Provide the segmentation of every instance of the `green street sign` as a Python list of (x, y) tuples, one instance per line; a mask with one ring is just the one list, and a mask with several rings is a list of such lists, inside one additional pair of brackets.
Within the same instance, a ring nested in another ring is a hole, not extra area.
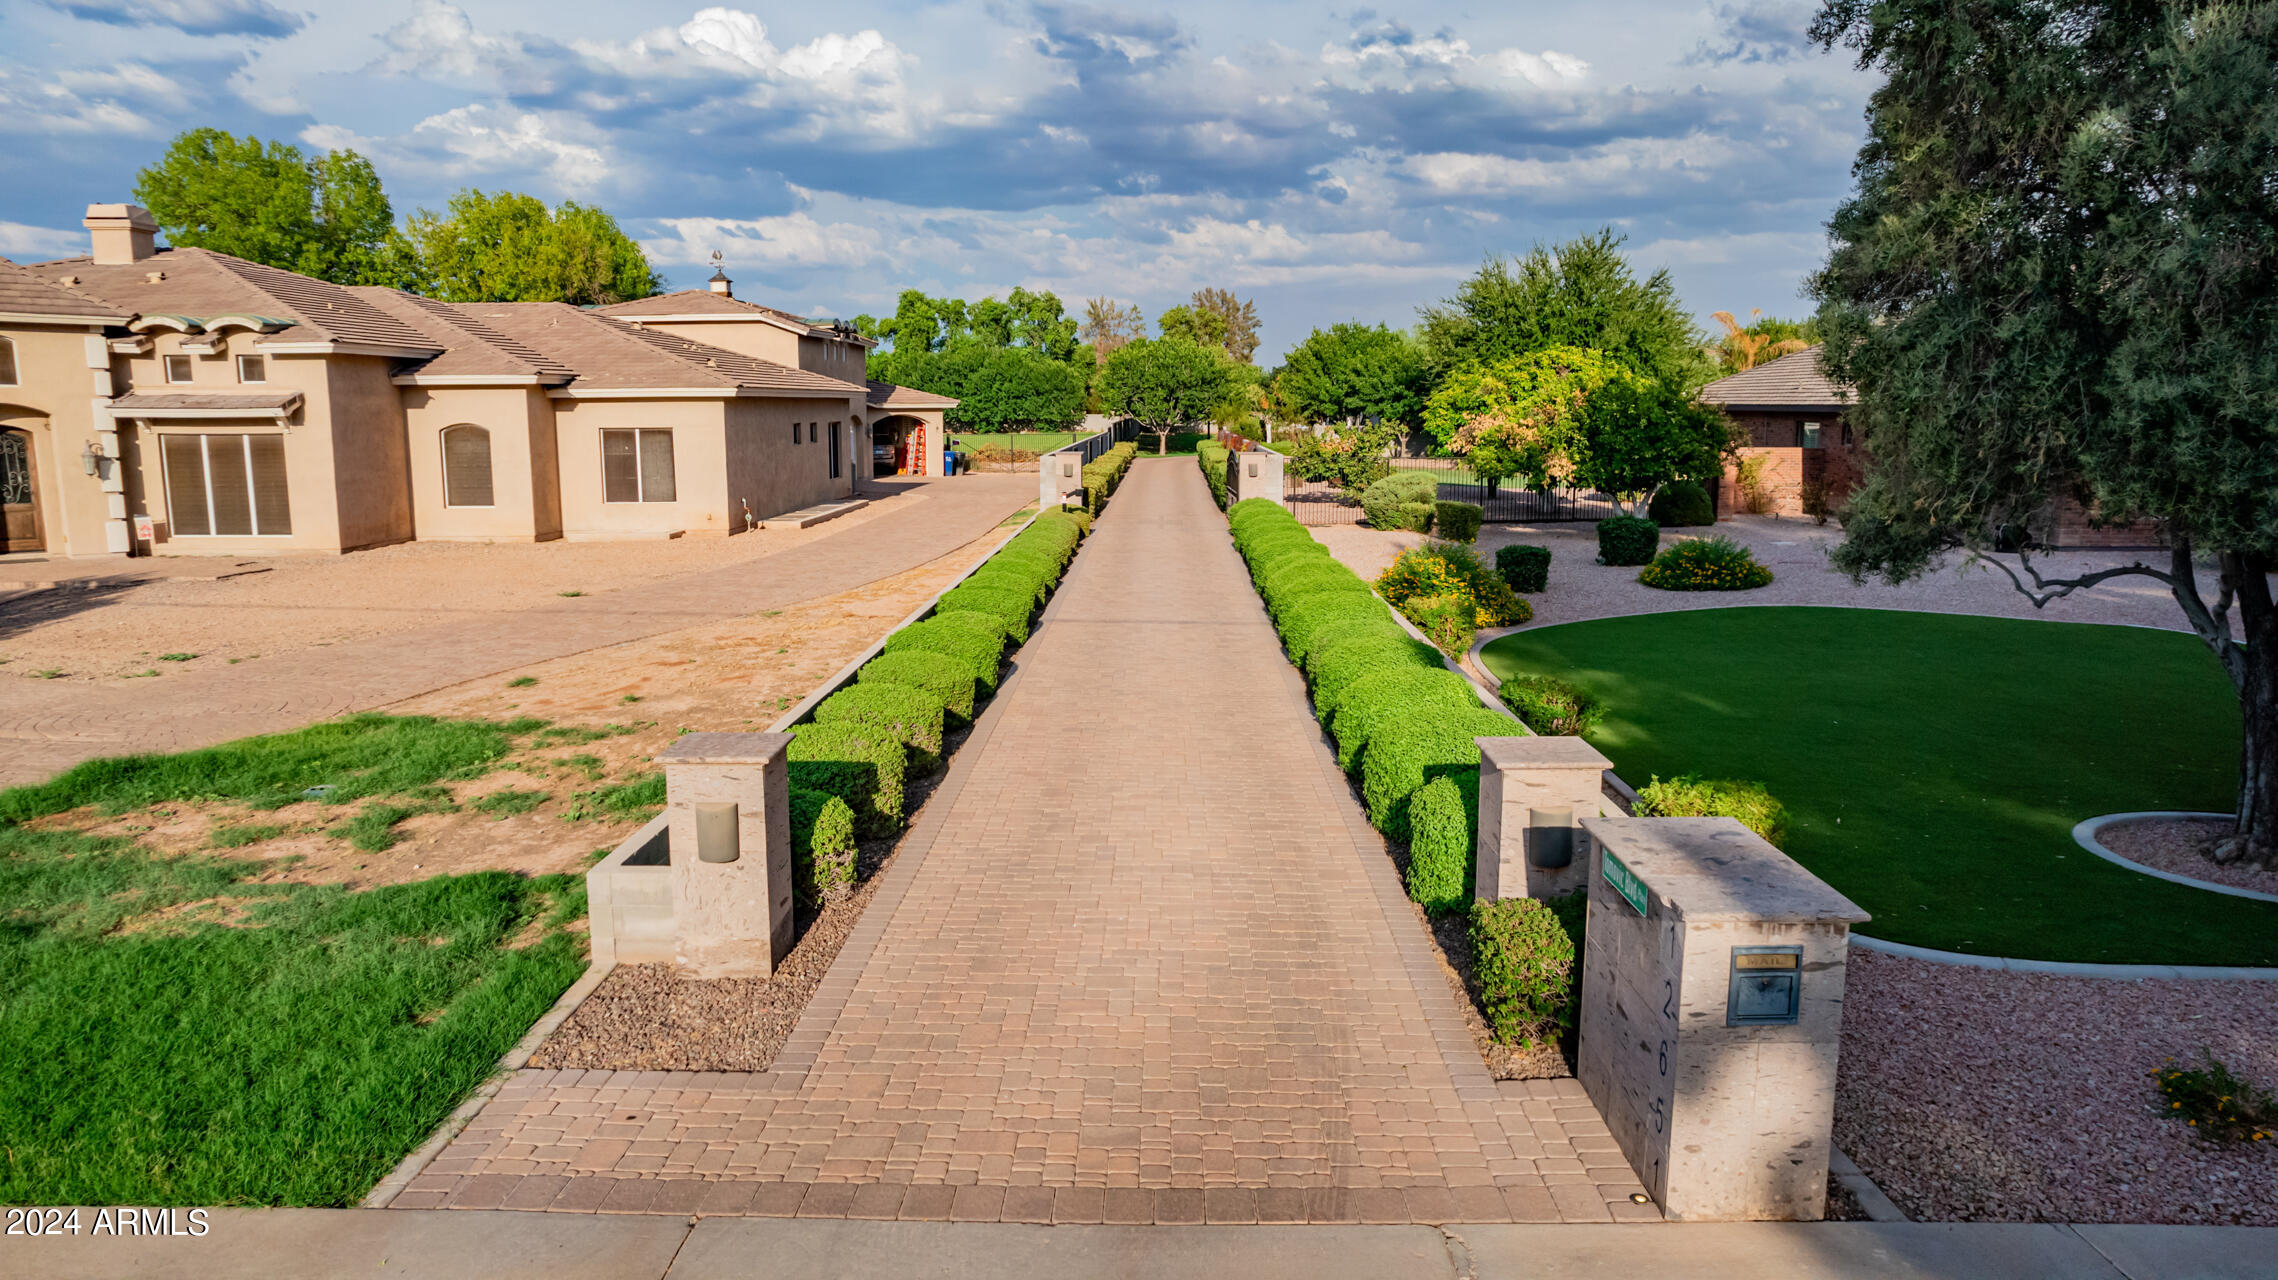
[(1609, 850), (1603, 854), (1603, 877), (1641, 916), (1647, 915), (1648, 887), (1617, 857)]

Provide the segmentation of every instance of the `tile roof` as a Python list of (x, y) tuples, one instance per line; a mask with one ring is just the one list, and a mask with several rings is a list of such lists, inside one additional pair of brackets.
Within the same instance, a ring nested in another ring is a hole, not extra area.
[(211, 394), (169, 392), (130, 392), (111, 401), (109, 406), (112, 410), (130, 415), (138, 411), (148, 413), (189, 410), (222, 411), (273, 411), (291, 408), (302, 400), (304, 394), (296, 389), (272, 392)]
[(39, 274), (6, 258), (0, 258), (0, 313), (78, 317), (99, 317), (123, 321), (127, 314), (124, 309), (53, 282)]
[(961, 403), (957, 398), (900, 386), (892, 383), (872, 380), (867, 382), (868, 395), (867, 406), (873, 408), (951, 408)]
[(263, 338), (263, 343), (331, 342), (400, 349), (407, 355), (431, 353), (436, 347), (417, 331), (343, 286), (203, 249), (167, 247), (140, 261), (127, 264), (98, 264), (85, 257), (38, 263), (36, 273), (54, 283), (75, 278), (72, 288), (138, 314), (180, 316), (199, 321), (227, 315), (253, 315), (290, 320), (291, 326)]
[(749, 315), (754, 313), (811, 329), (822, 328), (807, 318), (775, 308), (714, 293), (706, 289), (686, 289), (594, 308), (601, 314), (627, 319), (671, 315)]
[(385, 287), (365, 286), (352, 289), (358, 296), (423, 335), (430, 343), (443, 349), (441, 354), (421, 364), (413, 373), (423, 378), (482, 377), (526, 377), (549, 383), (566, 383), (576, 376), (576, 370), (491, 326), (466, 306), (458, 306)]
[(1816, 345), (1705, 385), (1698, 394), (1702, 402), (1734, 408), (1841, 408), (1849, 403), (1849, 392), (1828, 380), (1821, 367), (1821, 346)]
[(645, 327), (633, 326), (561, 302), (457, 304), (452, 308), (576, 373), (570, 389), (655, 389), (716, 388), (731, 392), (742, 389), (805, 392), (835, 397), (862, 391), (857, 385), (737, 353)]

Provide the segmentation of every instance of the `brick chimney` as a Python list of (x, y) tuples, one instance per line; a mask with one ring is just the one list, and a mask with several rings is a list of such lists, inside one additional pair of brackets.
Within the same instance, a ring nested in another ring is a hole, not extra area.
[(91, 233), (93, 262), (100, 265), (127, 265), (145, 260), (154, 255), (154, 236), (158, 228), (148, 211), (135, 204), (92, 204), (88, 207), (83, 224)]

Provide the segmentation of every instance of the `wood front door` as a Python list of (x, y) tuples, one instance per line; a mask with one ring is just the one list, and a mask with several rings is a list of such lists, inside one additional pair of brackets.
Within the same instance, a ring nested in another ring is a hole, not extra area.
[(30, 434), (20, 430), (0, 430), (0, 553), (45, 551), (43, 530), (36, 500), (36, 467)]

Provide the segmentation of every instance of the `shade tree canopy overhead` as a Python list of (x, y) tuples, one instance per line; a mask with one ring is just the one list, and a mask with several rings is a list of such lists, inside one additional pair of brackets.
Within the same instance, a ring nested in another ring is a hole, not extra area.
[(1594, 350), (1630, 369), (1687, 391), (1707, 381), (1714, 369), (1701, 351), (1701, 336), (1664, 267), (1640, 280), (1620, 248), (1625, 239), (1608, 229), (1554, 247), (1539, 244), (1516, 258), (1492, 257), (1450, 297), (1420, 310), (1422, 343), (1435, 371), (1443, 375), (1469, 364), (1484, 364), (1558, 347)]
[[(1899, 582), (1925, 573), (1955, 547), (2004, 571), (2037, 604), (2123, 576), (2159, 580), (2234, 683), (2243, 718), (2238, 828), (2213, 856), (2278, 866), (2278, 616), (2267, 575), (2278, 565), (2278, 143), (2278, 5), (2043, 1), (1962, 7), (1922, 0), (1832, 0), (1812, 28), (1822, 47), (1847, 46), (1884, 81), (1871, 99), (1854, 194), (1833, 216), (1831, 258), (1813, 280), (1829, 375), (1851, 385), (1870, 467), (1846, 514), (1838, 567)], [(2102, 520), (2155, 520), (2169, 550), (2132, 565), (2054, 576), (2030, 556), (1999, 555), (2064, 495), (2083, 501)]]

